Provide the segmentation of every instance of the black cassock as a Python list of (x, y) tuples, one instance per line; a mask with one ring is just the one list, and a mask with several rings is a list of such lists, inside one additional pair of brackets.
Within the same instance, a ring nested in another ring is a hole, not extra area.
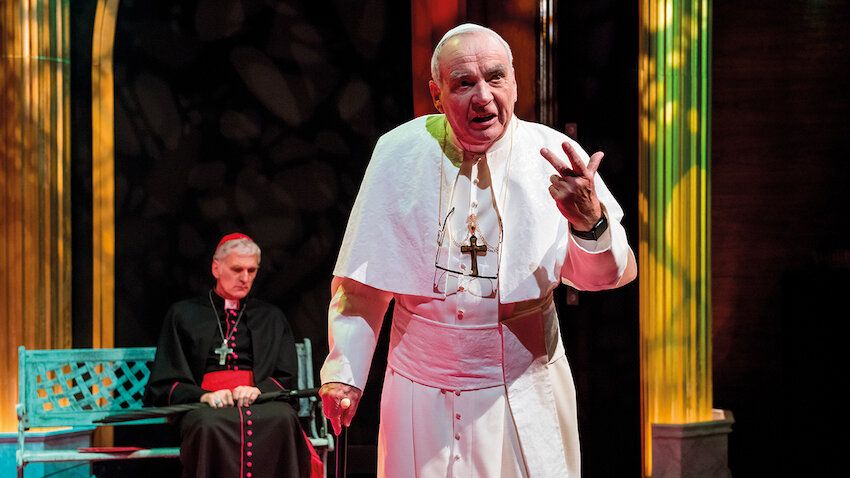
[[(216, 313), (207, 296), (181, 301), (172, 306), (165, 317), (144, 401), (146, 405), (161, 406), (198, 402), (203, 394), (215, 390), (206, 390), (201, 386), (207, 373), (252, 371), (254, 384), (262, 393), (296, 389), (297, 358), (292, 330), (279, 308), (254, 298), (240, 300), (240, 310), (234, 315), (225, 314), (223, 299), (212, 292)], [(178, 422), (181, 436), (181, 459), (184, 477), (258, 478), (263, 477), (309, 477), (311, 456), (294, 407), (288, 401), (272, 401), (247, 407), (199, 408), (184, 415)], [(222, 366), (217, 350), (222, 344), (222, 331), (226, 337), (232, 331), (227, 344), (233, 351)]]

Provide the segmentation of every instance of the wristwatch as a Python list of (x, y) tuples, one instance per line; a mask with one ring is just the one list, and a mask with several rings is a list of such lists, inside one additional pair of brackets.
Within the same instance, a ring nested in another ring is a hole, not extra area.
[(577, 237), (584, 239), (591, 240), (598, 240), (607, 229), (608, 227), (608, 223), (606, 218), (604, 214), (589, 231), (579, 231), (573, 228), (571, 223), (570, 226), (571, 233)]

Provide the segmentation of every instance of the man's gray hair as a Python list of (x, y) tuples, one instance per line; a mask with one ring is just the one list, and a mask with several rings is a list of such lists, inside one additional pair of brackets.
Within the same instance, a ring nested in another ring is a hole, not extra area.
[(472, 33), (485, 32), (489, 34), (503, 45), (507, 53), (511, 67), (513, 67), (513, 58), (511, 49), (508, 43), (497, 33), (491, 29), (480, 25), (470, 23), (466, 23), (455, 27), (448, 31), (437, 44), (434, 50), (431, 61), (431, 74), (432, 80), (439, 84), (440, 80), (439, 61), (439, 56), (441, 52), (448, 40), (456, 36)]
[(247, 238), (238, 238), (223, 243), (215, 251), (213, 259), (217, 261), (220, 261), (226, 258), (229, 254), (233, 252), (244, 255), (256, 255), (258, 264), (260, 262), (261, 254), (259, 246), (251, 240)]

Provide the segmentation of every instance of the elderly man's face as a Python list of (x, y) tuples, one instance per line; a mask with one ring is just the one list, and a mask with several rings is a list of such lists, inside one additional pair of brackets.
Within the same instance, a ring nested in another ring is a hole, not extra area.
[(239, 254), (234, 251), (221, 260), (214, 260), (212, 264), (212, 272), (217, 281), (215, 289), (218, 294), (223, 298), (233, 300), (239, 300), (245, 297), (249, 292), (256, 277), (259, 268), (258, 255), (253, 255)]
[(434, 103), (438, 111), (445, 114), (462, 148), (468, 151), (483, 152), (494, 142), (503, 136), (512, 117), (517, 96), (517, 90), (513, 68), (503, 45), (495, 38), (485, 32), (476, 32), (456, 36), (448, 41), (439, 55), (440, 83), (431, 81), (429, 85)]

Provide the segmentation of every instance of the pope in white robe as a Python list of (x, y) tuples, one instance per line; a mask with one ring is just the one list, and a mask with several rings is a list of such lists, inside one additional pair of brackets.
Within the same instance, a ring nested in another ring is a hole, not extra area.
[[(334, 272), (329, 317), (329, 354), (321, 370), (323, 407), (337, 434), (355, 415), (387, 306), (395, 298), (387, 369), (382, 393), (378, 454), (378, 477), (577, 477), (581, 475), (574, 384), (562, 343), (551, 291), (562, 282), (582, 290), (599, 290), (621, 286), (636, 277), (634, 257), (621, 224), (622, 210), (596, 172), (603, 154), (587, 155), (576, 142), (543, 125), (521, 121), (512, 114), (517, 92), (509, 46), (494, 31), (469, 23), (449, 31), (435, 48), (430, 89), (439, 114), (417, 118), (385, 134), (377, 143), (352, 212)], [(351, 405), (346, 410), (340, 406), (345, 397)], [(553, 151), (564, 150), (568, 162)]]

